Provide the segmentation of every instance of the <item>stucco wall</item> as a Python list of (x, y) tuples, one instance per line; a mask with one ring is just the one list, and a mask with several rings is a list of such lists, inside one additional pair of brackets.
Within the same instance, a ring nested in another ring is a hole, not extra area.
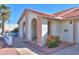
[[(51, 30), (51, 35), (58, 36), (60, 36), (60, 39), (64, 41), (73, 42), (73, 24), (69, 24), (71, 23), (68, 21), (60, 21), (62, 22), (55, 20), (52, 19), (51, 21), (51, 25), (50, 32)], [(28, 25), (27, 27), (25, 26), (26, 27), (24, 32), (25, 32), (27, 40), (30, 41), (32, 41), (33, 33), (32, 29), (33, 31), (32, 24), (32, 20), (35, 18), (37, 21), (37, 14), (34, 13), (29, 11), (29, 13), (28, 17), (24, 17), (22, 21), (20, 21), (19, 26), (19, 37), (21, 37), (22, 39), (23, 35), (23, 26), (22, 25), (23, 21), (27, 21)], [(48, 33), (47, 35), (48, 29), (48, 19), (46, 18), (42, 18), (42, 45), (45, 45), (46, 43), (47, 37)], [(66, 32), (63, 30), (67, 29), (69, 31)], [(27, 29), (26, 30), (26, 28), (27, 28)], [(26, 33), (27, 33), (27, 34), (26, 35)]]
[[(55, 20), (52, 19), (51, 22), (51, 26), (50, 30), (51, 28), (50, 32), (51, 30), (51, 35), (58, 36), (60, 36), (60, 39), (64, 41), (73, 42), (73, 24), (69, 24), (71, 23), (68, 21), (60, 21), (62, 22)], [(32, 21), (35, 17), (36, 20), (39, 20), (37, 18), (37, 14), (34, 13), (29, 11), (29, 13), (28, 17), (25, 16), (21, 22), (20, 20), (19, 27), (19, 37), (21, 37), (22, 39), (23, 35), (23, 25), (22, 24), (24, 20), (26, 22), (27, 21), (28, 25), (27, 23), (27, 27), (25, 26), (26, 27), (24, 33), (25, 31), (26, 37), (26, 38), (28, 41), (32, 41), (33, 34)], [(42, 40), (42, 45), (45, 45), (46, 43), (47, 37), (48, 33), (47, 35), (48, 29), (48, 19), (46, 18), (42, 18), (42, 38), (41, 42)], [(63, 30), (67, 29), (69, 31), (66, 32)], [(27, 34), (26, 35), (26, 33), (27, 33)]]
[(42, 21), (42, 45), (46, 45), (47, 36), (48, 34), (47, 35), (48, 29), (48, 22), (46, 18), (43, 18)]
[(23, 38), (23, 28), (24, 30), (23, 26), (23, 22), (25, 21), (25, 16), (22, 21), (19, 22), (19, 37), (22, 38)]
[(69, 24), (71, 23), (68, 21), (62, 21), (61, 24), (61, 38), (64, 42), (65, 41), (73, 43), (73, 24)]
[(55, 35), (55, 22), (52, 20), (50, 24), (50, 33), (51, 35)]
[(21, 23), (20, 21), (18, 26), (19, 28), (19, 34), (18, 34), (20, 38), (21, 36), (21, 26), (22, 28)]
[(33, 13), (34, 12), (29, 12), (27, 23), (28, 22), (27, 34), (28, 32), (27, 39), (27, 40), (31, 41), (32, 39), (33, 34), (32, 29), (33, 31), (32, 26), (32, 20), (35, 18), (37, 21), (37, 14)]
[(51, 33), (50, 34), (54, 36), (60, 36), (60, 22), (58, 21), (52, 20), (51, 23), (51, 29), (50, 27), (51, 31), (50, 29)]
[(56, 36), (60, 36), (60, 21), (55, 21), (56, 23)]
[[(52, 36), (56, 36), (60, 37), (60, 21), (57, 21), (52, 19), (50, 22), (50, 33)], [(44, 18), (42, 20), (42, 44), (45, 45), (46, 45), (46, 43), (48, 35), (48, 19)]]
[(76, 43), (79, 44), (79, 21), (77, 21), (76, 24), (76, 28), (75, 32), (77, 33), (75, 33), (76, 37)]

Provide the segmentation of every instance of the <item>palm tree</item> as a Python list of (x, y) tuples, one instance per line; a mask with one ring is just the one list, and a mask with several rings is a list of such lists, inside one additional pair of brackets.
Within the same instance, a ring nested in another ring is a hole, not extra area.
[(10, 8), (3, 4), (1, 5), (0, 6), (0, 18), (2, 22), (2, 33), (1, 34), (5, 33), (4, 32), (4, 29), (5, 21), (9, 20), (10, 14)]

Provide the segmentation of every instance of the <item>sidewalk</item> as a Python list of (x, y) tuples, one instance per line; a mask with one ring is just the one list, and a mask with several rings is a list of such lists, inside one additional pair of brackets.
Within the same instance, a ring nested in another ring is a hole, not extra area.
[(35, 53), (34, 52), (27, 48), (1, 48), (0, 51), (0, 55), (39, 55)]
[(18, 55), (18, 54), (15, 48), (1, 48), (0, 51), (0, 55)]
[(19, 55), (39, 55), (35, 53), (34, 52), (27, 48), (16, 48), (16, 52), (17, 51)]

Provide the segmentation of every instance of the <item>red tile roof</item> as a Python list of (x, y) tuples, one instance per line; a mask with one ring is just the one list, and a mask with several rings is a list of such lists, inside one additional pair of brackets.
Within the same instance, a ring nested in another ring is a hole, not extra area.
[(74, 11), (69, 13), (69, 14), (64, 15), (63, 17), (67, 18), (71, 17), (75, 17), (79, 16), (79, 9), (78, 9), (74, 10)]
[(35, 10), (27, 9), (28, 10), (41, 15), (47, 17), (59, 17), (64, 18), (75, 17), (79, 16), (79, 8), (74, 7), (74, 8), (67, 9), (63, 11), (57, 13), (50, 15), (52, 14), (48, 14), (36, 11)]
[(61, 12), (60, 12), (53, 14), (57, 17), (67, 18), (71, 17), (69, 18), (74, 17), (75, 17), (79, 16), (79, 8), (71, 8), (66, 10), (65, 10)]
[(18, 21), (19, 24), (19, 21), (25, 16), (23, 15), (28, 15), (26, 14), (27, 12), (25, 11), (31, 11), (35, 13), (43, 16), (46, 17), (51, 18), (49, 17), (53, 18), (57, 18), (56, 17), (59, 19), (60, 17), (61, 19), (68, 18), (75, 17), (79, 16), (79, 8), (75, 8), (77, 7), (73, 8), (67, 9), (66, 10), (59, 12), (58, 12), (54, 14), (48, 14), (41, 12), (30, 9), (25, 9), (21, 17), (20, 16), (20, 20)]
[(25, 9), (28, 10), (41, 15), (43, 16), (54, 17), (54, 15), (48, 14), (41, 12), (30, 9)]
[(51, 16), (51, 18), (55, 16), (54, 15), (48, 14), (41, 12), (30, 9), (25, 9), (22, 14), (18, 22), (16, 23), (19, 23), (26, 14), (27, 16), (27, 11), (31, 11), (35, 13), (43, 16), (46, 17), (50, 18)]
[(71, 8), (67, 9), (63, 11), (54, 13), (53, 15), (57, 16), (61, 15), (61, 14), (71, 10), (71, 9), (75, 9), (74, 8)]

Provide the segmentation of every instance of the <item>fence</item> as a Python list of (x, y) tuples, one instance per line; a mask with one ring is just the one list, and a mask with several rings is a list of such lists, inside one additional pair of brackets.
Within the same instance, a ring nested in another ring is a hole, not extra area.
[(8, 45), (8, 46), (12, 46), (12, 36), (8, 35), (9, 34), (4, 34), (3, 37), (5, 41)]

